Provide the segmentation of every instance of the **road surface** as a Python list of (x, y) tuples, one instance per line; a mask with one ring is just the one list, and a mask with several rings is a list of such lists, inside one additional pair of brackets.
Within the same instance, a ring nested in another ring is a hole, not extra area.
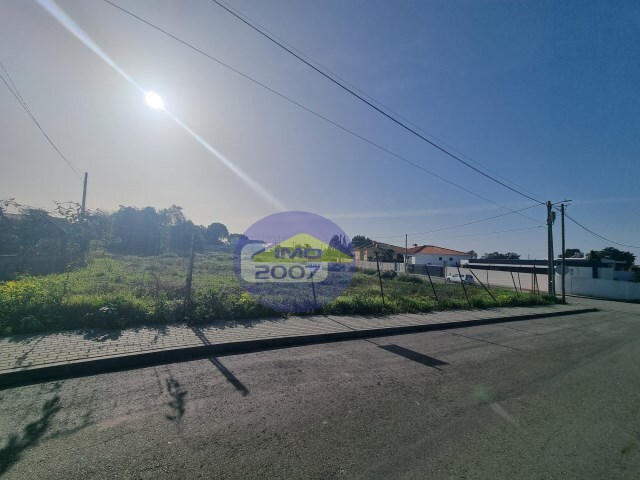
[(602, 310), (595, 313), (275, 350), (206, 359), (0, 390), (0, 476), (14, 479), (161, 478), (510, 478), (640, 479), (640, 305), (571, 298), (571, 302), (594, 305)]

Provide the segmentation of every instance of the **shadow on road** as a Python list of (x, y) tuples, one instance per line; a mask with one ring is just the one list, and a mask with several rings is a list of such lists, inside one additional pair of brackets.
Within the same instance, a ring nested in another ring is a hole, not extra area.
[[(209, 360), (225, 377), (243, 396), (247, 396), (249, 393), (249, 389), (216, 357), (209, 357)], [(196, 336), (202, 343), (204, 345), (211, 345), (211, 343), (202, 330), (196, 327), (192, 327), (192, 330)]]
[(60, 402), (60, 398), (57, 394), (43, 405), (40, 418), (24, 427), (23, 431), (21, 435), (12, 434), (9, 438), (6, 444), (0, 451), (0, 476), (7, 472), (12, 465), (19, 461), (24, 451), (30, 447), (37, 445), (49, 427), (54, 416), (61, 410)]
[(166, 385), (168, 392), (172, 399), (168, 404), (175, 413), (172, 415), (166, 415), (166, 419), (177, 421), (181, 420), (186, 410), (186, 402), (185, 397), (188, 391), (184, 389), (179, 382), (172, 377), (166, 379)]
[(426, 366), (438, 369), (438, 366), (448, 365), (448, 363), (440, 360), (394, 344), (387, 345), (377, 345), (382, 349)]
[(229, 370), (226, 367), (218, 358), (214, 357), (210, 357), (209, 360), (225, 377), (243, 396), (248, 396), (249, 392), (248, 388)]

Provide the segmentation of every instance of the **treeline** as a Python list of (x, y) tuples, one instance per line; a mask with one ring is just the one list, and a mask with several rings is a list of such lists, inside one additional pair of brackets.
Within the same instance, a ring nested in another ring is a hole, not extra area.
[(54, 212), (21, 205), (11, 199), (0, 201), (0, 254), (9, 255), (59, 254), (72, 255), (85, 251), (91, 242), (98, 243), (113, 252), (125, 254), (156, 255), (167, 252), (188, 252), (194, 240), (196, 250), (202, 250), (204, 245), (231, 245), (244, 236), (240, 234), (230, 233), (224, 224), (216, 222), (206, 226), (196, 225), (184, 215), (182, 207), (176, 205), (163, 209), (122, 206), (114, 213), (99, 210), (82, 212), (79, 205), (72, 202), (58, 203)]

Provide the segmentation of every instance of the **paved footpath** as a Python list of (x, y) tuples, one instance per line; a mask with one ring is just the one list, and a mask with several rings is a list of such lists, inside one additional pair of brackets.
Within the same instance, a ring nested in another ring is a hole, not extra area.
[(80, 330), (40, 335), (19, 335), (0, 338), (0, 386), (93, 373), (231, 352), (270, 348), (317, 342), (343, 340), (364, 337), (461, 327), (478, 324), (571, 314), (595, 310), (582, 305), (552, 305), (554, 306), (504, 308), (451, 311), (420, 314), (403, 314), (381, 317), (359, 316), (318, 316), (226, 321), (216, 321), (208, 325), (192, 326), (181, 324), (165, 325), (119, 330)]

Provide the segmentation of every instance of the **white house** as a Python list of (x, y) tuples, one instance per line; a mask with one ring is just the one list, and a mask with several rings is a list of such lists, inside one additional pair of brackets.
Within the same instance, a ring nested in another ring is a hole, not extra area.
[(430, 265), (446, 267), (460, 265), (463, 260), (468, 260), (472, 258), (468, 253), (431, 245), (427, 245), (419, 246), (416, 244), (407, 250), (407, 262), (412, 265)]

